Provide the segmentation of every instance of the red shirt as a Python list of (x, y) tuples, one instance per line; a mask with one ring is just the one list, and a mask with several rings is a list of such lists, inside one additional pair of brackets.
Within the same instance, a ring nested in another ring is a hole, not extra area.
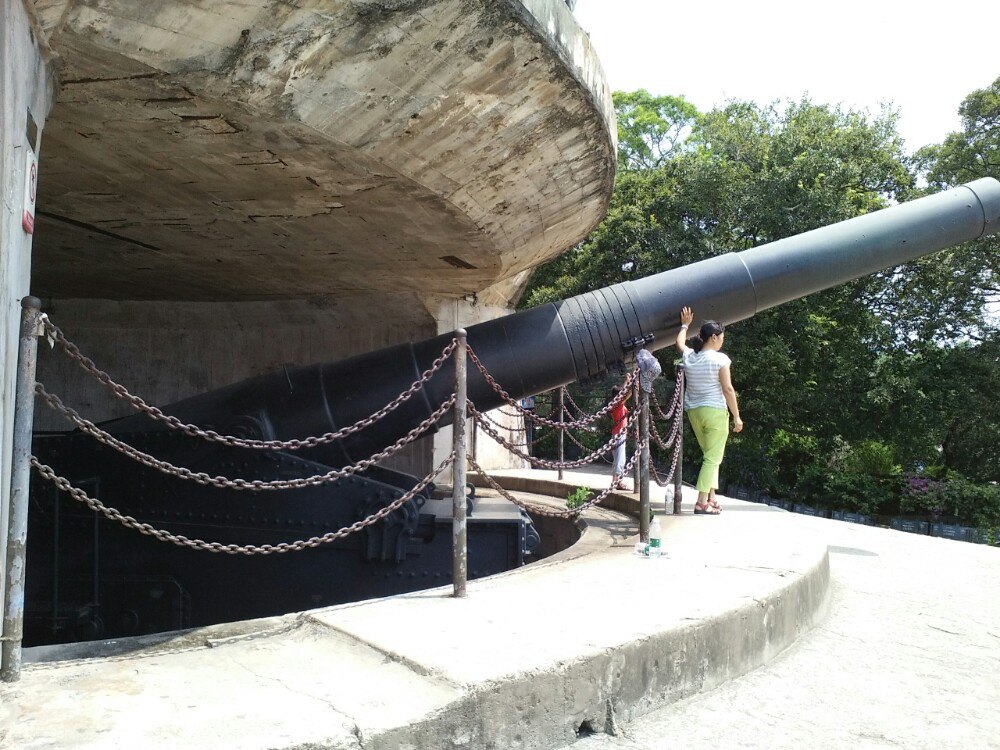
[(625, 428), (628, 412), (623, 399), (612, 411), (611, 415), (613, 420), (612, 433), (614, 435), (620, 434)]

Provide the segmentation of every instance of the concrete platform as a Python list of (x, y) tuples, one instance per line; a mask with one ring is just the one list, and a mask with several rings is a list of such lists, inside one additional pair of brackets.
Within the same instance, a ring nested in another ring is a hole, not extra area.
[[(824, 616), (829, 596), (829, 568), (826, 543), (795, 515), (732, 500), (719, 518), (690, 515), (693, 497), (685, 496), (685, 515), (663, 517), (666, 558), (657, 560), (634, 555), (635, 520), (616, 511), (601, 509), (586, 513), (586, 529), (577, 545), (521, 570), (469, 583), (467, 599), (457, 600), (441, 589), (258, 621), (101, 645), (101, 656), (74, 660), (95, 645), (28, 650), (21, 682), (0, 688), (0, 746), (23, 748), (439, 748), (556, 748), (573, 742), (579, 733), (608, 731), (660, 704), (715, 687), (772, 659)], [(581, 485), (602, 486), (606, 476), (573, 473), (563, 485), (566, 491)], [(619, 495), (618, 503), (635, 503), (633, 495)], [(530, 472), (545, 481), (552, 472)]]

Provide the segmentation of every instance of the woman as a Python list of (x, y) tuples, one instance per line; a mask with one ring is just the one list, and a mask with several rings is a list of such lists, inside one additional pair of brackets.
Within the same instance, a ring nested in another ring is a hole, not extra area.
[(721, 353), (725, 335), (723, 326), (715, 321), (704, 322), (697, 336), (692, 338), (690, 347), (686, 345), (687, 331), (694, 317), (690, 307), (684, 307), (680, 314), (681, 326), (676, 339), (676, 345), (681, 354), (685, 371), (685, 410), (703, 454), (703, 463), (697, 480), (698, 498), (694, 509), (695, 514), (720, 514), (721, 508), (715, 499), (715, 491), (718, 487), (719, 468), (721, 464), (729, 431), (729, 412), (733, 418), (733, 431), (737, 433), (743, 430), (736, 393), (731, 381), (730, 358)]

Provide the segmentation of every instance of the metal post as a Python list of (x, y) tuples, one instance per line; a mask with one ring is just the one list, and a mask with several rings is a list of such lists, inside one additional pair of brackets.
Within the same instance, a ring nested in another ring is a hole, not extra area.
[(642, 446), (638, 462), (639, 470), (639, 480), (638, 487), (640, 502), (640, 515), (639, 526), (640, 540), (644, 542), (649, 541), (650, 511), (650, 504), (649, 481), (650, 477), (649, 466), (650, 455), (649, 444), (649, 397), (647, 392), (640, 386), (639, 391), (639, 436)]
[(4, 597), (1, 677), (4, 682), (15, 682), (20, 677), (23, 627), (28, 501), (31, 468), (30, 463), (33, 422), (34, 392), (37, 357), (37, 340), (41, 301), (34, 297), (26, 297), (21, 301), (22, 311), (15, 390), (15, 403), (10, 494), (10, 507), (6, 555), (6, 584)]
[(676, 435), (674, 475), (673, 480), (674, 491), (673, 504), (673, 512), (676, 516), (681, 514), (682, 493), (683, 436), (684, 392), (684, 371), (683, 366), (677, 366), (676, 387), (679, 391), (674, 418), (680, 421)]
[(466, 597), (467, 570), (467, 536), (466, 513), (466, 422), (467, 400), (467, 332), (460, 328), (456, 333), (458, 344), (454, 351), (456, 397), (454, 409), (453, 434), (453, 447), (455, 455), (453, 469), (453, 597)]
[[(558, 422), (565, 422), (565, 408), (564, 399), (565, 387), (558, 388)], [(560, 429), (558, 436), (558, 459), (561, 464), (565, 461), (564, 446), (564, 429)], [(557, 480), (562, 481), (564, 476), (562, 466), (560, 465), (557, 474)]]
[[(636, 461), (633, 467), (633, 493), (639, 493), (641, 478), (640, 463)], [(640, 408), (640, 389), (638, 376), (633, 386), (632, 400), (633, 408)], [(640, 441), (640, 429), (639, 421), (635, 420), (635, 444), (637, 449)]]

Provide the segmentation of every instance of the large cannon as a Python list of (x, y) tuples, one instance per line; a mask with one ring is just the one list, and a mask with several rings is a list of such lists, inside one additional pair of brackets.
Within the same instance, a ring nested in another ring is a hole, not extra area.
[[(448, 510), (433, 511), (430, 492), (358, 536), (314, 550), (264, 559), (236, 559), (170, 547), (94, 519), (42, 484), (35, 483), (30, 528), (26, 637), (33, 642), (125, 635), (277, 613), (442, 584), (450, 574), (450, 533), (435, 532)], [(731, 323), (786, 302), (1000, 230), (1000, 182), (987, 177), (955, 189), (739, 253), (725, 255), (472, 326), (468, 331), (469, 345), (500, 384), (515, 399), (595, 376), (628, 363), (639, 346), (654, 350), (673, 342), (681, 306), (692, 305), (699, 315)], [(322, 487), (254, 495), (198, 485), (151, 473), (84, 436), (37, 437), (35, 452), (59, 472), (135, 516), (178, 533), (243, 544), (289, 540), (350, 523), (386, 505), (415, 484), (413, 478), (380, 468)], [(368, 416), (401, 393), (432, 363), (453, 336), (448, 334), (339, 361), (282, 370), (191, 398), (163, 408), (182, 420), (241, 437), (284, 440), (326, 434)], [(208, 472), (266, 479), (306, 476), (370, 456), (420, 424), (453, 391), (453, 371), (449, 362), (417, 394), (383, 420), (343, 440), (296, 453), (244, 451), (194, 440), (139, 415), (104, 423), (106, 431), (161, 458)], [(518, 514), (507, 526), (496, 516), (496, 545), (487, 543), (487, 526), (470, 526), (470, 571), (481, 576), (521, 564), (530, 547), (531, 522)], [(503, 403), (474, 367), (469, 369), (469, 396), (482, 412)]]

